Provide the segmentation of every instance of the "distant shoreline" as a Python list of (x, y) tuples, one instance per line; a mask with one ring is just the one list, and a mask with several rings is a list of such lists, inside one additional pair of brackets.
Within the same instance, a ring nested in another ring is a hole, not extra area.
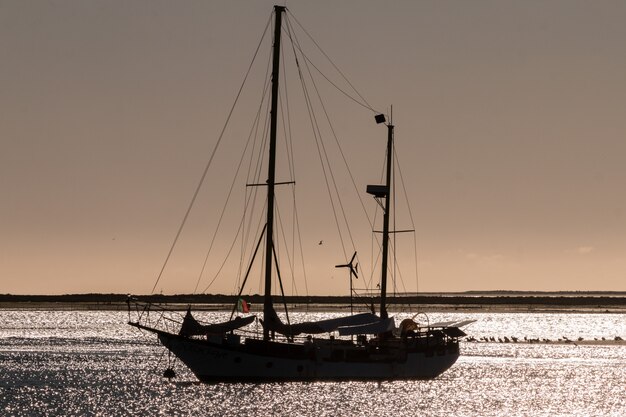
[[(626, 313), (626, 292), (567, 292), (554, 293), (532, 292), (493, 291), (485, 292), (443, 293), (387, 297), (390, 311), (419, 310), (423, 311), (500, 312), (581, 312)], [(123, 294), (77, 294), (55, 295), (22, 295), (0, 294), (0, 309), (65, 310), (127, 310), (127, 296)], [(136, 300), (158, 304), (166, 304), (173, 309), (186, 309), (189, 305), (198, 310), (230, 310), (237, 300), (237, 296), (216, 294), (153, 295), (133, 296)], [(293, 311), (349, 311), (350, 299), (344, 296), (287, 296), (285, 301)], [(363, 310), (372, 303), (377, 306), (379, 302), (378, 297), (360, 297), (353, 300), (356, 309)], [(263, 303), (263, 297), (258, 295), (241, 296), (253, 306), (252, 311), (259, 311)], [(274, 296), (274, 304), (283, 305), (283, 298)]]

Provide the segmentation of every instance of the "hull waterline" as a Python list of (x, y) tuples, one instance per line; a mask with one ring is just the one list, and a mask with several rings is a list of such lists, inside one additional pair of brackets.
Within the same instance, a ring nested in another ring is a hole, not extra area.
[(187, 338), (164, 332), (158, 332), (159, 340), (195, 374), (201, 382), (266, 382), (291, 381), (382, 380), (431, 379), (441, 374), (453, 365), (459, 357), (458, 342), (418, 349), (377, 349), (373, 353), (371, 347), (350, 345), (346, 348), (334, 346), (328, 340), (324, 343), (289, 344), (251, 339), (247, 339), (242, 345), (238, 340), (230, 342), (226, 339), (221, 343), (213, 343), (209, 341)]

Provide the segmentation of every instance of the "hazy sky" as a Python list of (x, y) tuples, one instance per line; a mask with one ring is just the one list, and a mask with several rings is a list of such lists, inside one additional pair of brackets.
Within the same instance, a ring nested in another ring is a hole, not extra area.
[[(287, 6), (374, 108), (385, 110), (393, 104), (398, 152), (415, 220), (420, 291), (497, 290), (626, 290), (626, 1), (359, 1), (288, 1)], [(0, 0), (0, 293), (150, 292), (271, 12), (272, 1), (46, 1)], [(346, 123), (337, 127), (355, 167), (355, 180), (360, 188), (379, 179), (386, 130), (374, 124), (370, 113), (333, 95), (328, 102), (346, 110)], [(311, 263), (329, 267), (307, 271), (309, 294), (346, 294), (347, 274), (332, 267), (346, 259), (332, 248), (331, 219), (321, 216), (303, 231), (315, 232), (303, 242)], [(210, 238), (209, 226), (185, 234), (191, 243), (182, 243), (156, 291), (191, 292)], [(210, 172), (204, 201), (222, 208), (217, 186), (231, 180)], [(366, 239), (359, 254), (362, 264), (371, 264), (369, 230), (364, 230)], [(233, 283), (220, 278), (208, 292), (232, 293)], [(325, 198), (303, 186), (297, 195), (318, 202)], [(415, 290), (414, 271), (404, 270), (406, 290)], [(306, 162), (299, 178), (319, 179), (319, 172), (308, 171)], [(239, 148), (226, 140), (222, 150), (233, 156)], [(216, 243), (218, 252), (225, 253), (231, 241)], [(260, 60), (263, 74), (268, 50), (263, 48)], [(259, 292), (256, 278), (249, 293)]]

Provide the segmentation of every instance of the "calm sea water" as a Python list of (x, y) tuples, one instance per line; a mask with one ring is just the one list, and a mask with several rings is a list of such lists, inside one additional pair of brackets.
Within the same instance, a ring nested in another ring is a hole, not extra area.
[[(128, 326), (126, 312), (80, 311), (20, 311), (0, 310), (0, 416), (124, 416), (128, 415), (207, 416), (345, 416), (368, 415), (397, 416), (626, 416), (626, 346), (611, 344), (583, 345), (548, 343), (465, 342), (462, 346), (462, 357), (448, 372), (431, 381), (368, 383), (359, 382), (341, 383), (224, 384), (202, 385), (179, 363), (174, 364), (178, 375), (171, 383), (161, 378), (168, 356), (153, 336)], [(502, 338), (511, 336), (554, 340), (561, 338), (591, 340), (619, 336), (626, 339), (626, 318), (623, 314), (533, 313), (472, 313), (470, 318), (479, 320), (465, 329), (472, 336)], [(467, 313), (432, 314), (429, 321), (458, 320), (469, 318)], [(293, 313), (293, 321), (333, 315), (328, 313)], [(205, 313), (217, 319), (223, 318), (224, 313)]]

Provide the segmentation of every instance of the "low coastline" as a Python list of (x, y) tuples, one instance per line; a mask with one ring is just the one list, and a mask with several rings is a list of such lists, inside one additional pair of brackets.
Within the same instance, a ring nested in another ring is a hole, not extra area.
[[(440, 312), (452, 311), (461, 312), (553, 312), (626, 313), (626, 293), (520, 293), (506, 292), (472, 293), (445, 293), (388, 297), (391, 312), (413, 311)], [(63, 310), (126, 310), (128, 296), (121, 294), (78, 294), (56, 295), (20, 295), (0, 294), (0, 309)], [(217, 311), (230, 310), (237, 299), (237, 296), (219, 295), (181, 295), (156, 295), (132, 296), (141, 301), (166, 305), (172, 309), (184, 310), (190, 305), (196, 310)], [(288, 296), (285, 301), (291, 311), (349, 311), (350, 301), (349, 297), (325, 296)], [(356, 310), (366, 310), (368, 305), (378, 303), (377, 297), (360, 297), (353, 300)], [(252, 295), (243, 297), (252, 305), (252, 311), (259, 311), (263, 303), (263, 296)], [(282, 297), (275, 297), (275, 304), (283, 304)]]

